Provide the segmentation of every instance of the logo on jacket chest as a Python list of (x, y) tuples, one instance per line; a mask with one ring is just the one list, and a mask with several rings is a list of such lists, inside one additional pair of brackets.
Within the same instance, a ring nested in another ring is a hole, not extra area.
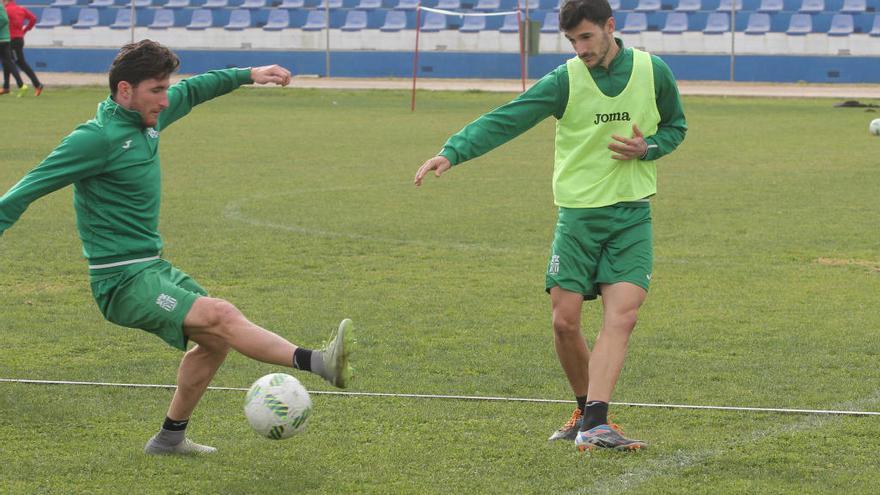
[(631, 120), (630, 116), (628, 112), (615, 112), (613, 113), (596, 113), (595, 116), (594, 125), (616, 121), (629, 121)]
[(159, 137), (159, 132), (157, 131), (152, 127), (146, 129), (146, 133), (150, 138), (155, 139)]

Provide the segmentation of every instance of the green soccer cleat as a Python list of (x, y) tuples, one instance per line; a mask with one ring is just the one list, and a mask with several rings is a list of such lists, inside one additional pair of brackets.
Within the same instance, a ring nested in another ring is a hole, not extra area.
[(625, 438), (617, 425), (613, 425), (603, 424), (586, 431), (582, 431), (578, 432), (575, 442), (577, 448), (581, 451), (599, 449), (609, 449), (621, 451), (631, 451), (648, 448), (646, 442)]
[(353, 376), (353, 371), (348, 361), (354, 345), (354, 332), (352, 320), (346, 318), (342, 320), (336, 332), (331, 336), (330, 340), (321, 350), (324, 363), (324, 372), (323, 377), (330, 383), (339, 388), (347, 388)]
[(560, 428), (549, 437), (547, 441), (561, 440), (574, 441), (577, 435), (583, 420), (583, 416), (582, 411), (576, 407), (570, 419)]
[(173, 446), (163, 445), (158, 442), (155, 435), (146, 445), (144, 449), (145, 453), (151, 455), (197, 455), (212, 454), (216, 452), (216, 448), (204, 445), (198, 444), (186, 438), (178, 444)]
[(31, 88), (26, 84), (22, 86), (17, 90), (16, 97), (19, 98), (23, 97), (28, 91)]

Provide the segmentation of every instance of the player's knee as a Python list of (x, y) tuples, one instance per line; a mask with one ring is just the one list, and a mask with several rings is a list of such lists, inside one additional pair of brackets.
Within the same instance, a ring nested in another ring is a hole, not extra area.
[(638, 310), (636, 309), (621, 312), (611, 315), (611, 326), (625, 331), (630, 332), (634, 329), (638, 320)]
[(212, 334), (222, 340), (223, 344), (227, 346), (234, 328), (239, 324), (243, 316), (239, 310), (230, 302), (220, 299), (215, 299), (212, 303), (210, 310), (210, 322), (209, 326), (212, 330)]
[(569, 338), (580, 335), (580, 330), (579, 323), (575, 318), (571, 318), (558, 313), (553, 313), (553, 329), (556, 336), (560, 338)]

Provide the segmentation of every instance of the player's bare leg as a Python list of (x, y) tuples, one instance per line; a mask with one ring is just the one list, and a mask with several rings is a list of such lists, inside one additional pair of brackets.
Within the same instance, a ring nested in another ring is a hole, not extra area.
[[(565, 290), (559, 287), (555, 287), (550, 290), (555, 349), (560, 362), (572, 389), (576, 396), (587, 396), (590, 380), (589, 373), (590, 353), (581, 330), (581, 312), (584, 298), (581, 294)], [(583, 412), (577, 407), (571, 417), (562, 427), (551, 435), (550, 440), (574, 440), (579, 428)]]

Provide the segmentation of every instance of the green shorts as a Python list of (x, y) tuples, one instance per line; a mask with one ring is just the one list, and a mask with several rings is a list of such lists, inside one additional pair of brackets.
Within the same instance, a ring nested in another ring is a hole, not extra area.
[(159, 259), (154, 261), (144, 262), (111, 269), (94, 270), (90, 271), (90, 282), (93, 296), (105, 318), (109, 321), (122, 326), (144, 330), (157, 336), (170, 345), (181, 350), (186, 350), (188, 339), (183, 331), (183, 322), (192, 305), (198, 297), (208, 295), (205, 290), (185, 273), (175, 268), (167, 260)]
[(620, 203), (600, 208), (559, 208), (558, 220), (546, 276), (545, 287), (547, 291), (556, 286), (572, 292), (580, 293), (588, 300), (595, 299), (599, 293), (599, 284), (611, 284), (621, 282), (628, 282), (648, 290), (653, 264), (652, 241), (652, 224), (650, 203), (646, 201)]

